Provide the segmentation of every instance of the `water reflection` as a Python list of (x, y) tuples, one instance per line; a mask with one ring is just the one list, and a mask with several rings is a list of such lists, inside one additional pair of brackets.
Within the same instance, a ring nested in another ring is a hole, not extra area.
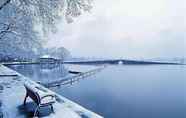
[(39, 65), (35, 64), (36, 65), (32, 64), (34, 65), (11, 65), (10, 68), (14, 69), (24, 75), (31, 78), (36, 81), (38, 81), (42, 83), (45, 83), (54, 81), (58, 80), (67, 75), (68, 75), (68, 71), (63, 64), (37, 64)]
[(185, 118), (186, 114), (185, 110), (186, 108), (186, 104), (185, 100), (186, 96), (185, 92), (186, 90), (186, 80), (185, 76), (186, 68), (179, 66), (162, 66), (159, 65), (155, 66), (111, 66), (107, 68), (102, 72), (97, 74), (96, 78), (92, 79), (88, 79), (72, 86), (64, 86), (61, 88), (55, 89), (55, 91), (63, 95), (93, 111), (102, 115), (106, 118), (179, 118)]
[[(153, 65), (155, 66), (112, 66), (108, 67), (100, 73), (96, 73), (98, 74), (92, 79), (86, 79), (78, 83), (71, 86), (66, 85), (59, 88), (52, 88), (53, 90), (62, 95), (103, 116), (106, 118), (186, 118), (186, 111), (185, 113), (186, 105), (186, 66)], [(34, 65), (25, 65), (23, 66), (11, 67), (25, 75), (34, 78), (36, 80), (51, 81), (60, 77), (65, 76), (68, 72), (63, 65), (58, 65), (54, 68), (47, 69), (40, 66)], [(82, 68), (82, 66), (77, 66), (77, 70)], [(85, 66), (88, 68), (90, 66)]]

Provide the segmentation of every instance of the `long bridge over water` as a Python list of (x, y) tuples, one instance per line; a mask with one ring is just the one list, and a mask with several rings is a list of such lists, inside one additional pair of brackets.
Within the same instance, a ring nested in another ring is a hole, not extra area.
[(64, 61), (65, 64), (127, 64), (125, 65), (131, 64), (129, 65), (136, 64), (134, 65), (139, 64), (179, 64), (181, 63), (168, 62), (154, 61), (149, 61), (135, 60), (120, 59), (103, 59), (101, 60), (86, 60), (72, 61)]
[[(57, 60), (47, 63), (50, 64), (62, 63), (65, 64), (97, 64), (95, 65), (102, 64), (117, 64), (132, 65), (150, 64), (165, 64), (178, 65), (178, 64), (182, 65), (182, 63), (169, 61), (162, 61), (142, 60), (122, 59), (86, 59), (84, 60), (66, 60), (68, 61)], [(22, 61), (17, 61), (15, 62), (3, 62), (0, 64), (7, 65), (19, 65), (34, 64), (47, 64), (45, 63), (41, 63), (38, 61), (28, 61), (20, 62)]]

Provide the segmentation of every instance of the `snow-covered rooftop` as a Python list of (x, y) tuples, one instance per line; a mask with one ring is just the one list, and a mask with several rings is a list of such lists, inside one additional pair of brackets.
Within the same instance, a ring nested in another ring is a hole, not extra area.
[(41, 56), (41, 58), (51, 58), (51, 56), (49, 55), (45, 55)]
[[(40, 112), (39, 117), (52, 118), (104, 118), (92, 112), (73, 102), (63, 97), (44, 87), (16, 72), (2, 65), (0, 65), (0, 92), (1, 98), (0, 96), (0, 101), (2, 101), (2, 107), (0, 104), (0, 113), (3, 112), (3, 118), (23, 118), (32, 116), (36, 106), (35, 106), (34, 102), (30, 99), (29, 99), (25, 108), (23, 105), (23, 101), (26, 93), (23, 83), (28, 82), (35, 85), (36, 86), (42, 87), (42, 89), (44, 89), (56, 95), (56, 103), (53, 105), (54, 109), (54, 113), (50, 112), (51, 111), (47, 108), (42, 108)], [(17, 75), (19, 76), (14, 76)]]

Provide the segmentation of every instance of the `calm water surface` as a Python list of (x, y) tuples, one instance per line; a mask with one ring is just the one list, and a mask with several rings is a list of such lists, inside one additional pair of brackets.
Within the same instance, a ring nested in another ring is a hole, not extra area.
[[(109, 66), (101, 72), (96, 74), (96, 75), (80, 81), (71, 85), (67, 85), (51, 89), (55, 91), (60, 94), (101, 115), (107, 118), (186, 118), (186, 66), (170, 65), (157, 65), (135, 66)], [(23, 65), (21, 66), (12, 66), (10, 67), (33, 79), (39, 81), (46, 82), (55, 80), (63, 77), (68, 75), (67, 69), (62, 65), (47, 68), (36, 65)], [(80, 71), (82, 67), (88, 69), (90, 66), (77, 66), (76, 64), (76, 69)]]

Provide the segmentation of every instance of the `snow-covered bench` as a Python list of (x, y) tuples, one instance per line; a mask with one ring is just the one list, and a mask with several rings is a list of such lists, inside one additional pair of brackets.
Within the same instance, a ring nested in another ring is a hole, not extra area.
[(52, 111), (54, 112), (53, 106), (52, 106), (54, 102), (55, 104), (56, 99), (55, 101), (55, 95), (52, 93), (51, 93), (45, 89), (43, 88), (41, 87), (43, 86), (37, 86), (37, 84), (33, 84), (28, 82), (27, 81), (24, 85), (26, 89), (26, 95), (24, 101), (24, 107), (26, 104), (27, 97), (29, 97), (37, 104), (37, 108), (35, 109), (34, 116), (38, 114), (39, 112), (39, 110), (41, 107), (50, 106)]

